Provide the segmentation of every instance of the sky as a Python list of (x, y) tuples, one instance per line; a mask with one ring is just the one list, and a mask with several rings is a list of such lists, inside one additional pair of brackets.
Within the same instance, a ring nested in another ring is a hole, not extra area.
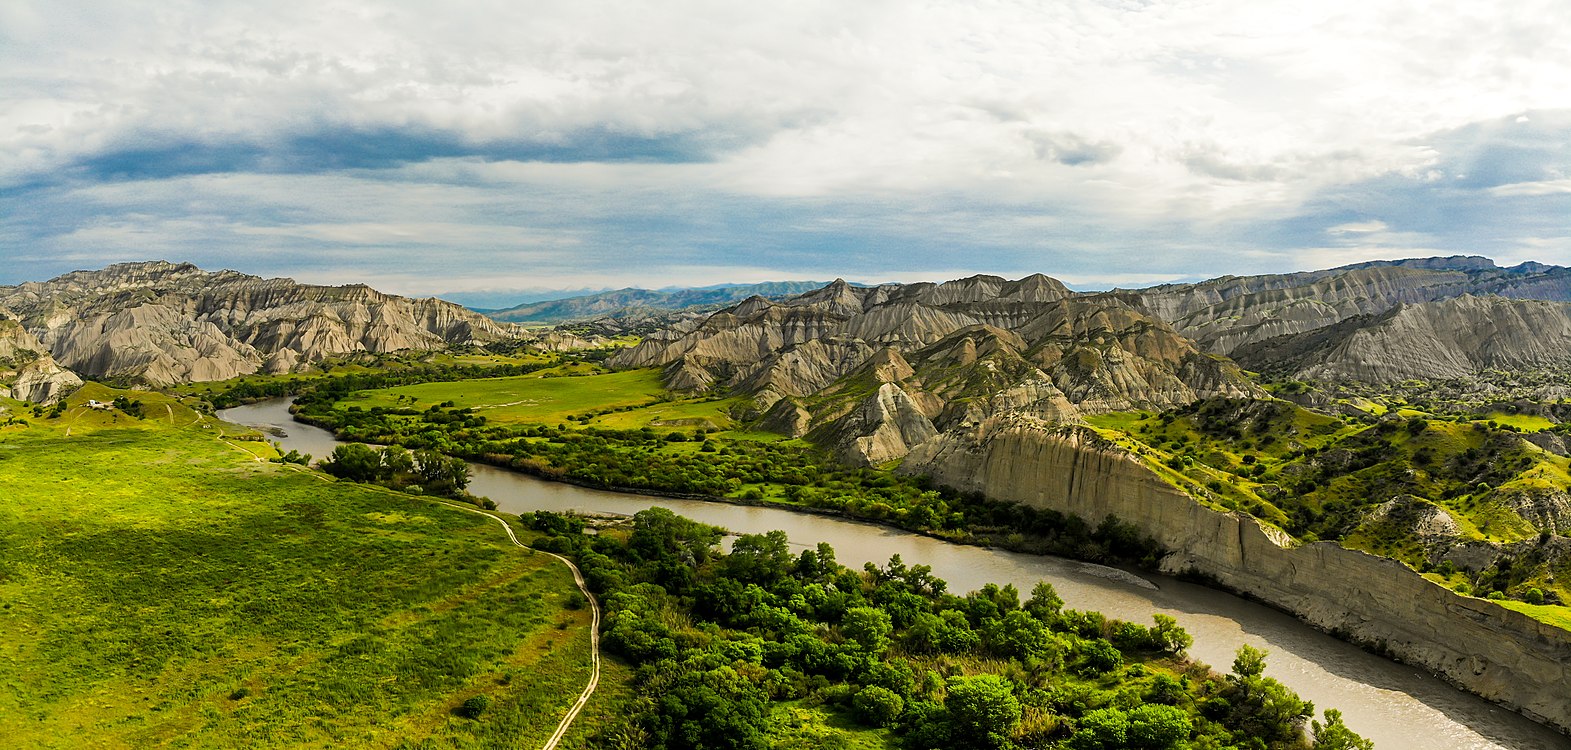
[(1087, 0), (734, 3), (698, 1), (295, 2), (0, 0), (0, 285), (123, 261), (164, 259), (317, 283), (365, 282), (387, 291), (493, 304), (547, 290), (682, 286), (836, 277), (872, 283), (1044, 272), (1083, 289), (1319, 268), (1368, 259), (1460, 254), (1571, 265), (1571, 4), (1561, 0), (1465, 1)]

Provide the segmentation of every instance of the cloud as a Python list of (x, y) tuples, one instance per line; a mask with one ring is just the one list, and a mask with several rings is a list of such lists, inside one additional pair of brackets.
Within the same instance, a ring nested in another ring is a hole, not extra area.
[(1327, 234), (1334, 235), (1364, 234), (1385, 232), (1389, 227), (1385, 222), (1378, 220), (1368, 220), (1370, 221), (1350, 222), (1330, 227), (1325, 230)]
[(105, 0), (21, 0), (0, 5), (0, 257), (0, 284), (55, 272), (64, 264), (155, 253), (266, 272), (364, 276), (381, 262), (412, 270), (396, 284), (458, 290), (503, 277), (524, 285), (601, 286), (598, 277), (705, 278), (935, 276), (969, 270), (1009, 275), (1045, 271), (1097, 283), (1290, 269), (1323, 259), (1420, 251), (1520, 253), (1563, 229), (1571, 162), (1571, 6), (1550, 0), (1504, 4), (1204, 2), (837, 3), (819, 0), (759, 6), (701, 0), (637, 3), (480, 0), (443, 5), (165, 0), (155, 12)]

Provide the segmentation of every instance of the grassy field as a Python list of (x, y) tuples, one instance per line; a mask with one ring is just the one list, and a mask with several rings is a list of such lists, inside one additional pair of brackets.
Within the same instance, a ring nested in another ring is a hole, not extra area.
[[(647, 427), (662, 431), (703, 429), (708, 430), (728, 430), (736, 425), (728, 413), (741, 400), (675, 399), (664, 389), (658, 369), (609, 372), (578, 364), (523, 376), (421, 384), (360, 393), (341, 402), (342, 407), (427, 408), (450, 401), (459, 408), (473, 408), (476, 413), (498, 423), (533, 423), (554, 424), (572, 422), (613, 429), (636, 429)], [(748, 433), (736, 437), (761, 438), (758, 434)], [(767, 434), (766, 439), (779, 439), (778, 435)]]
[(584, 376), (557, 376), (553, 373), (514, 377), (419, 384), (363, 393), (340, 402), (345, 406), (376, 407), (425, 407), (450, 401), (460, 408), (474, 408), (478, 414), (498, 422), (558, 423), (590, 411), (649, 405), (665, 394), (657, 370), (634, 370), (625, 372)]
[(1502, 606), (1528, 615), (1540, 621), (1566, 629), (1571, 631), (1571, 607), (1551, 605), (1535, 605), (1513, 600), (1504, 600), (1495, 602)]
[(1555, 422), (1542, 416), (1529, 414), (1510, 414), (1502, 412), (1493, 412), (1486, 416), (1484, 420), (1510, 426), (1524, 432), (1539, 432), (1556, 426)]
[[(259, 461), (271, 451), (162, 395), (139, 393), (146, 419), (86, 408), (86, 399), (121, 395), (92, 384), (71, 399), (71, 408), (59, 419), (35, 419), (0, 430), (0, 633), (0, 733), (8, 747), (538, 747), (580, 691), (588, 676), (588, 610), (578, 604), (567, 568), (551, 558), (513, 547), (490, 519), (427, 501), (330, 481), (311, 471)], [(477, 721), (457, 716), (453, 708), (480, 693), (493, 701)], [(0, 404), (15, 415), (22, 406), (13, 401)]]
[(821, 706), (805, 707), (799, 701), (772, 705), (769, 719), (771, 744), (779, 750), (892, 750), (901, 747), (897, 739), (888, 729), (873, 729), (857, 724), (844, 714), (831, 711)]

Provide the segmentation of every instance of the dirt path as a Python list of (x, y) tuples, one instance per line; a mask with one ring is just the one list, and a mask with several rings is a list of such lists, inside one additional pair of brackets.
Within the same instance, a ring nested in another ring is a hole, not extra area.
[[(521, 542), (512, 528), (502, 517), (470, 506), (432, 499), (436, 503), (455, 509), (488, 517), (500, 524), (510, 540), (516, 547), (555, 558), (568, 567), (580, 592), (585, 596), (591, 608), (592, 618), (590, 634), (591, 646), (591, 676), (585, 688), (563, 718), (553, 734), (543, 746), (541, 750), (555, 750), (597, 688), (601, 673), (601, 654), (599, 630), (602, 614), (598, 600), (589, 589), (580, 569), (569, 558), (553, 553), (531, 548)], [(358, 485), (368, 489), (379, 490), (406, 500), (416, 498), (372, 485)], [(324, 481), (332, 481), (327, 477), (317, 472), (301, 468), (310, 475)]]
[(481, 510), (443, 502), (443, 505), (489, 517), (501, 524), (512, 543), (516, 546), (553, 557), (565, 564), (572, 572), (575, 583), (590, 604), (592, 612), (592, 620), (590, 633), (592, 670), (590, 678), (584, 690), (562, 720), (554, 733), (543, 746), (541, 750), (554, 750), (569, 730), (572, 724), (598, 687), (601, 669), (601, 660), (599, 631), (601, 616), (601, 609), (595, 596), (588, 590), (586, 582), (579, 568), (569, 559), (558, 554), (530, 548), (519, 541), (513, 529), (503, 518)]

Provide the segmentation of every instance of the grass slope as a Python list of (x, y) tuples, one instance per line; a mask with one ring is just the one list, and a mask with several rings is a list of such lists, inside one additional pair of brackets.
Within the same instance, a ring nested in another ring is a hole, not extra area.
[[(570, 608), (571, 576), (559, 562), (512, 547), (489, 519), (434, 503), (324, 480), (321, 475), (257, 460), (266, 444), (220, 440), (225, 428), (163, 395), (124, 393), (144, 402), (145, 420), (86, 408), (86, 401), (121, 394), (90, 384), (59, 419), (33, 419), (0, 432), (0, 632), (0, 735), (13, 747), (508, 747), (541, 745), (588, 676), (588, 611)], [(456, 717), (451, 709), (477, 693), (489, 695), (493, 705), (477, 721)]]

